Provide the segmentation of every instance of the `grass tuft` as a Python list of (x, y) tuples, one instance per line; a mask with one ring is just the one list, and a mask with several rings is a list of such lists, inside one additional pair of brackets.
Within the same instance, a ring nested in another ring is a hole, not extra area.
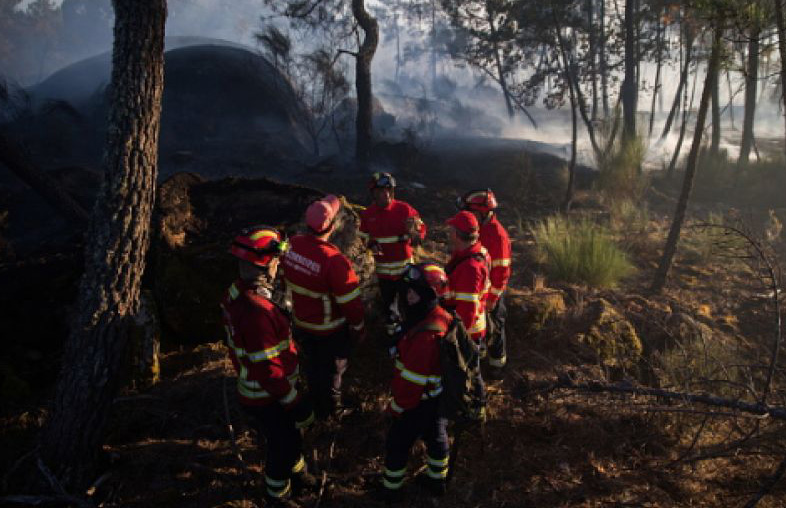
[(541, 221), (531, 228), (536, 241), (539, 260), (544, 266), (549, 279), (573, 283), (579, 283), (594, 287), (614, 287), (622, 279), (634, 273), (634, 268), (626, 255), (614, 242), (607, 230), (587, 219), (572, 220), (563, 216), (552, 216)]

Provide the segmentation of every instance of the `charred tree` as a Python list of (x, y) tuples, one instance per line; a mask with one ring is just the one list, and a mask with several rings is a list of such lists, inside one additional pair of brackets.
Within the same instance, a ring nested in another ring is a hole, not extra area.
[(625, 73), (621, 91), (623, 110), (623, 139), (630, 140), (636, 136), (636, 117), (638, 89), (638, 85), (636, 77), (636, 72), (638, 61), (636, 50), (636, 30), (635, 7), (635, 0), (626, 0), (625, 5), (625, 56), (624, 63)]
[(352, 0), (352, 13), (364, 33), (364, 37), (356, 55), (355, 80), (357, 99), (356, 140), (356, 160), (361, 167), (366, 167), (369, 161), (373, 138), (373, 100), (371, 74), (371, 64), (379, 42), (379, 27), (377, 21), (366, 9), (364, 0)]
[(150, 221), (154, 203), (163, 76), (164, 29), (167, 10), (165, 0), (136, 1), (132, 0), (114, 0), (115, 18), (112, 74), (109, 103), (108, 130), (104, 158), (105, 176), (88, 228), (85, 256), (85, 271), (81, 281), (75, 316), (67, 342), (50, 417), (41, 435), (41, 449), (44, 460), (66, 488), (84, 489), (95, 477), (112, 401), (115, 394), (131, 324), (139, 306), (141, 279), (150, 238)]
[(692, 90), (689, 101), (687, 88), (686, 90), (685, 88), (682, 112), (682, 120), (677, 142), (666, 175), (669, 180), (673, 176), (682, 147), (687, 129), (689, 113), (693, 106), (695, 95), (696, 84), (698, 79), (698, 75), (697, 71), (694, 75)]
[[(774, 0), (775, 18), (778, 35), (778, 47), (781, 62), (786, 62), (786, 20), (784, 16), (782, 0)], [(784, 117), (786, 120), (786, 65), (780, 65), (781, 99), (784, 106)], [(786, 150), (786, 142), (784, 145)]]
[(740, 152), (738, 160), (738, 164), (747, 164), (754, 141), (754, 123), (757, 93), (758, 73), (760, 53), (760, 29), (755, 26), (750, 31), (748, 43), (747, 61), (745, 81), (745, 92), (743, 125)]
[[(664, 23), (659, 17), (657, 21), (656, 40), (656, 72), (652, 97), (648, 131), (648, 135), (651, 136), (653, 130), (655, 113), (656, 103), (661, 87), (660, 82), (663, 58), (664, 34)], [(665, 16), (665, 7), (664, 9), (664, 18)]]
[(503, 93), (509, 117), (513, 118), (515, 114), (510, 92), (507, 82), (505, 69), (504, 69), (500, 52), (499, 39), (500, 37), (495, 25), (494, 18), (495, 14), (493, 10), (489, 8), (486, 10), (487, 14), (487, 18), (491, 32), (493, 47), (494, 58), (499, 78), (499, 83)]
[(698, 155), (710, 100), (712, 84), (719, 69), (721, 42), (721, 29), (713, 26), (712, 33), (712, 48), (704, 85), (700, 101), (691, 149), (688, 157), (682, 189), (660, 263), (657, 270), (651, 287), (652, 291), (657, 293), (661, 292), (665, 285), (667, 277), (671, 267), (682, 227), (684, 222), (696, 172)]
[(711, 111), (711, 136), (710, 155), (717, 156), (720, 150), (721, 130), (720, 88), (720, 72), (718, 72), (712, 84)]
[(687, 24), (684, 29), (684, 40), (685, 54), (677, 90), (675, 94), (674, 99), (661, 135), (661, 139), (667, 137), (671, 130), (672, 124), (677, 113), (683, 90), (687, 85), (689, 71), (692, 60), (693, 31)]

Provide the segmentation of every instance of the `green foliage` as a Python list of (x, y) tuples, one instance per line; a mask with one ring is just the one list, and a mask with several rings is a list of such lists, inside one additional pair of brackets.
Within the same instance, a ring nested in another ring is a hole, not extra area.
[(599, 174), (596, 184), (598, 190), (607, 201), (626, 200), (641, 201), (648, 184), (647, 178), (640, 171), (647, 149), (643, 137), (638, 136), (629, 140), (612, 143), (596, 160)]
[(633, 273), (634, 268), (624, 252), (616, 245), (606, 229), (585, 218), (573, 220), (564, 216), (552, 216), (541, 221), (531, 228), (536, 242), (539, 261), (544, 264), (548, 276), (553, 279), (567, 282), (580, 283), (595, 287), (614, 287), (623, 278)]
[(624, 247), (626, 251), (634, 253), (643, 251), (650, 246), (650, 238), (648, 233), (649, 219), (649, 210), (645, 201), (638, 203), (630, 199), (615, 199), (609, 203), (609, 225)]

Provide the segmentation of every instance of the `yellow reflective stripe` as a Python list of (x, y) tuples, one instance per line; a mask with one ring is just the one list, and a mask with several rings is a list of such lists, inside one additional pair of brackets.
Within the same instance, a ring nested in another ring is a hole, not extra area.
[(257, 240), (265, 237), (278, 238), (278, 234), (272, 231), (266, 230), (262, 230), (257, 232), (250, 236), (251, 241), (252, 240)]
[(246, 352), (246, 354), (250, 360), (255, 363), (264, 360), (269, 360), (279, 356), (280, 352), (284, 351), (289, 348), (290, 342), (288, 338), (275, 345), (258, 352)]
[(275, 487), (282, 487), (286, 486), (289, 482), (289, 480), (288, 479), (282, 480), (277, 480), (273, 479), (266, 475), (265, 476), (265, 481), (268, 486)]
[(429, 377), (424, 375), (419, 374), (413, 371), (406, 369), (402, 362), (400, 360), (396, 360), (395, 365), (400, 371), (401, 377), (409, 381), (419, 385), (423, 386), (429, 381)]
[(331, 330), (336, 328), (345, 323), (345, 319), (344, 317), (325, 323), (321, 324), (317, 324), (306, 322), (301, 320), (296, 317), (293, 317), (293, 320), (296, 325), (302, 328), (319, 331)]
[(293, 401), (297, 397), (298, 393), (297, 389), (294, 387), (292, 387), (285, 397), (283, 397), (280, 401), (281, 403), (286, 405)]
[(443, 333), (447, 331), (446, 327), (436, 323), (430, 323), (423, 328), (424, 330), (440, 332)]
[(382, 244), (396, 243), (400, 241), (400, 236), (391, 236), (387, 237), (374, 237), (374, 240), (379, 243)]
[(235, 284), (234, 283), (229, 287), (229, 291), (230, 297), (233, 300), (239, 297), (240, 293)]
[(300, 422), (296, 422), (295, 426), (299, 429), (305, 428), (309, 426), (314, 422), (315, 418), (313, 411), (312, 411), (309, 416), (305, 421)]
[(242, 395), (247, 398), (254, 399), (259, 399), (271, 397), (268, 391), (262, 390), (255, 390), (248, 388), (239, 381), (237, 385), (238, 392)]
[(502, 259), (497, 259), (492, 261), (491, 263), (491, 267), (506, 267), (511, 265), (511, 259), (509, 258), (500, 258)]
[(461, 301), (476, 302), (480, 302), (481, 297), (480, 294), (474, 293), (454, 293), (454, 299)]
[(392, 410), (397, 413), (401, 413), (405, 410), (403, 408), (398, 405), (395, 401), (396, 400), (392, 400), (390, 405)]
[(430, 398), (433, 398), (441, 394), (443, 390), (442, 386), (441, 385), (427, 392), (424, 392), (421, 397), (421, 400), (426, 400)]
[(481, 314), (478, 318), (475, 323), (468, 331), (470, 334), (475, 333), (482, 332), (486, 330), (486, 322), (484, 314)]
[(427, 462), (429, 465), (442, 468), (443, 467), (447, 467), (449, 463), (449, 456), (447, 456), (442, 459), (437, 459), (433, 458), (427, 454), (426, 456)]
[(403, 468), (399, 470), (391, 470), (387, 468), (385, 468), (384, 473), (384, 475), (393, 478), (403, 478), (406, 472), (406, 468)]
[(289, 289), (290, 289), (296, 293), (313, 298), (317, 298), (317, 299), (325, 297), (327, 293), (322, 293), (309, 290), (293, 283), (288, 280), (286, 282)]
[(424, 268), (423, 266), (423, 270), (427, 272), (436, 271), (444, 271), (439, 266), (431, 264), (427, 264)]
[(356, 331), (357, 331), (361, 330), (364, 326), (364, 321), (362, 321), (356, 325), (351, 325), (351, 328)]
[(396, 276), (401, 274), (406, 270), (406, 266), (402, 266), (404, 267), (392, 269), (382, 268), (377, 268), (376, 271), (379, 274)]
[(490, 357), (489, 358), (489, 365), (491, 366), (500, 368), (505, 366), (507, 360), (505, 355), (504, 354), (501, 358), (497, 359)]
[(360, 292), (359, 288), (355, 288), (355, 289), (343, 295), (336, 295), (335, 297), (336, 301), (340, 304), (345, 304), (351, 301), (359, 296)]
[(498, 289), (494, 287), (491, 287), (490, 289), (490, 293), (496, 296), (500, 296), (504, 293), (504, 289)]
[(289, 383), (293, 383), (297, 381), (299, 376), (299, 366), (300, 365), (296, 366), (294, 371), (289, 375), (288, 374), (287, 379), (291, 382)]
[(427, 468), (427, 472), (426, 470), (427, 475), (431, 478), (440, 480), (441, 479), (446, 479), (448, 470), (446, 469), (439, 471), (434, 471), (430, 468)]
[(383, 483), (384, 487), (388, 489), (395, 490), (399, 489), (403, 484), (403, 478), (397, 482), (393, 482), (389, 481), (386, 477), (383, 477)]
[(299, 473), (305, 469), (306, 465), (303, 455), (300, 455), (299, 459), (293, 467), (292, 470), (293, 473)]
[(376, 265), (377, 268), (387, 268), (385, 269), (404, 267), (412, 262), (412, 257), (404, 260), (392, 262), (377, 262)]
[(266, 474), (265, 479), (267, 486), (266, 490), (269, 495), (276, 498), (283, 498), (289, 493), (290, 489), (290, 483), (289, 479), (281, 481), (276, 480), (269, 478)]

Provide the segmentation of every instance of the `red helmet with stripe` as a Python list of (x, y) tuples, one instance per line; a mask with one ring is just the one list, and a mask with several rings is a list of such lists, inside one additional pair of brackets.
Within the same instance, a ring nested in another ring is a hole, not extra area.
[(267, 266), (274, 257), (278, 257), (288, 249), (288, 244), (283, 237), (281, 233), (273, 229), (261, 227), (252, 227), (244, 230), (237, 236), (233, 240), (230, 249), (230, 253), (238, 258), (249, 262), (261, 267)]
[(484, 190), (475, 190), (467, 193), (459, 199), (459, 208), (465, 210), (477, 211), (485, 214), (497, 208), (498, 207), (498, 203), (494, 194), (489, 188)]
[(448, 288), (448, 278), (446, 273), (440, 265), (434, 262), (424, 262), (416, 264), (409, 264), (403, 274), (402, 280), (408, 284), (426, 286), (433, 290), (435, 294), (438, 298), (442, 298), (447, 294)]

